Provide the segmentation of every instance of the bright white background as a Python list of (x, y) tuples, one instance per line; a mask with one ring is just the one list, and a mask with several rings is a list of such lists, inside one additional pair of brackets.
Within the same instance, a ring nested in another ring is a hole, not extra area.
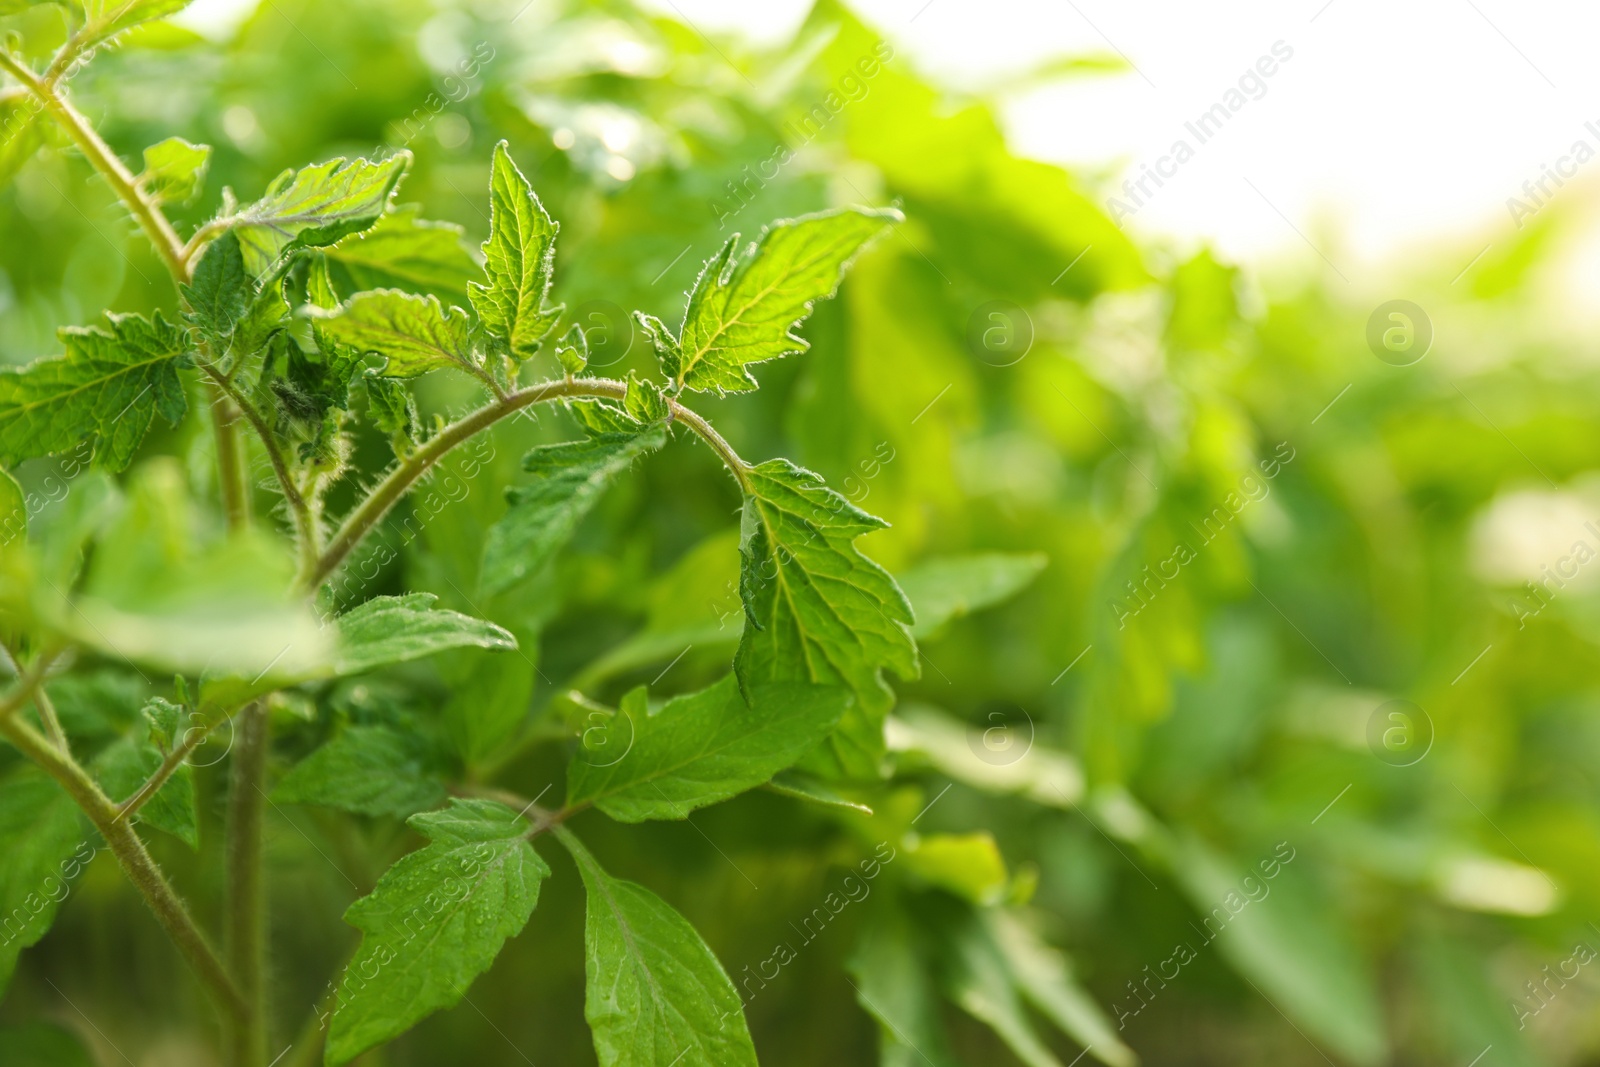
[[(856, 0), (856, 8), (890, 37), (908, 60), (957, 87), (991, 91), (1032, 66), (1063, 55), (1123, 55), (1138, 71), (1000, 92), (1012, 143), (1024, 153), (1123, 177), (1167, 153), (1184, 126), (1217, 101), (1278, 40), (1295, 53), (1268, 82), (1268, 94), (1249, 103), (1126, 224), (1137, 233), (1190, 243), (1208, 239), (1229, 255), (1258, 260), (1280, 252), (1304, 256), (1311, 242), (1350, 274), (1361, 266), (1419, 246), (1466, 261), (1478, 249), (1516, 233), (1505, 202), (1582, 137), (1600, 149), (1600, 136), (1584, 130), (1586, 120), (1600, 125), (1600, 5), (1576, 0), (1107, 0)], [(785, 37), (810, 7), (810, 0), (646, 0), (709, 34), (737, 33), (768, 41)], [(186, 17), (196, 24), (238, 16), (253, 0), (198, 0)], [(1600, 189), (1600, 157), (1557, 195), (1582, 198), (1584, 184)], [(1598, 243), (1588, 272), (1600, 276)]]

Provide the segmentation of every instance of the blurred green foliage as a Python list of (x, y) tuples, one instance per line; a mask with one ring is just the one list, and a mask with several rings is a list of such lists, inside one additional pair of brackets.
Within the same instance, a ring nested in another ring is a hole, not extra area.
[[(742, 456), (790, 456), (892, 527), (859, 544), (900, 578), (919, 612), (920, 680), (897, 681), (888, 778), (840, 785), (799, 776), (646, 832), (586, 814), (573, 823), (612, 872), (650, 886), (694, 924), (738, 985), (763, 1064), (1070, 1063), (1084, 1045), (1104, 1062), (1168, 1064), (1427, 1064), (1596, 1062), (1595, 982), (1576, 947), (1600, 945), (1600, 744), (1593, 677), (1600, 626), (1590, 574), (1548, 576), (1592, 534), (1600, 391), (1581, 342), (1542, 327), (1538, 282), (1563, 220), (1553, 211), (1460, 282), (1427, 264), (1400, 278), (1437, 330), (1432, 354), (1408, 368), (1381, 363), (1364, 341), (1372, 300), (1309, 270), (1264, 277), (1198, 252), (1139, 246), (1108, 220), (1073, 174), (1012, 155), (989, 104), (947, 94), (833, 0), (821, 0), (790, 42), (759, 52), (615, 2), (582, 5), (269, 0), (224, 42), (161, 23), (140, 29), (75, 76), (74, 94), (125, 160), (171, 135), (214, 147), (203, 189), (174, 218), (189, 226), (212, 214), (226, 189), (253, 200), (282, 169), (342, 155), (416, 154), (401, 200), (482, 240), (490, 149), (502, 137), (561, 227), (555, 294), (588, 332), (591, 366), (613, 377), (656, 369), (633, 308), (676, 323), (698, 268), (732, 233), (826, 206), (898, 204), (908, 221), (873, 247), (805, 328), (811, 351), (761, 369), (762, 390), (703, 405)], [(476, 780), (534, 795), (559, 780), (572, 690), (608, 708), (635, 685), (686, 693), (726, 675), (738, 631), (736, 492), (704, 450), (673, 447), (618, 481), (556, 566), (506, 593), (475, 602), (480, 549), (528, 446), (572, 437), (571, 420), (549, 413), (498, 425), (471, 465), (439, 476), (439, 504), (407, 503), (333, 587), (337, 606), (418, 589), (513, 632), (522, 656), (466, 649), (320, 690), (280, 713), (276, 779), (331, 737), (382, 724), (424, 738), (418, 777), (445, 739)], [(76, 1063), (51, 1018), (110, 1062), (207, 1063), (202, 993), (107, 860), (91, 865), (0, 1006), (7, 1063)], [(113, 197), (51, 126), (25, 119), (0, 153), (0, 355), (13, 364), (56, 351), (55, 329), (113, 311), (173, 310), (166, 274)], [(457, 1006), (361, 1063), (593, 1063), (583, 1016), (582, 885), (573, 863), (556, 856), (531, 923)], [(419, 839), (371, 799), (371, 818), (298, 805), (290, 789), (269, 814), (274, 1029), (286, 1041), (306, 1022), (358, 938), (338, 917)], [(132, 728), (150, 680), (87, 657), (55, 686), (68, 732), (104, 743)], [(154, 432), (125, 481), (133, 494), (213, 496), (209, 437), (186, 426)], [(101, 490), (70, 453), (18, 470), (37, 527), (67, 529)], [(213, 900), (221, 874), (179, 840), (152, 843), (185, 895)], [(226, 760), (196, 768), (199, 841), (219, 839)], [(819, 932), (799, 927), (884, 847), (896, 857)], [(469, 404), (466, 385), (434, 375), (420, 389), (423, 422)], [(60, 39), (59, 14), (40, 4), (14, 17), (40, 58)], [(358, 442), (357, 468), (381, 471), (389, 445), (377, 433)], [(460, 304), (466, 294), (425, 278), (414, 286)]]

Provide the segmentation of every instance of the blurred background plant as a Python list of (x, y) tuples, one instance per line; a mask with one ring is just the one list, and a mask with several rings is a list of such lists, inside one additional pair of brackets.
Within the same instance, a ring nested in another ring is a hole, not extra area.
[[(707, 413), (745, 457), (791, 456), (893, 526), (860, 546), (900, 577), (919, 612), (922, 678), (898, 683), (888, 780), (848, 792), (864, 811), (760, 791), (646, 835), (578, 820), (609, 868), (652, 886), (696, 924), (740, 988), (763, 1064), (1070, 1064), (1082, 1049), (1108, 1064), (1465, 1064), (1600, 1063), (1596, 969), (1583, 966), (1600, 948), (1600, 731), (1594, 726), (1600, 524), (1600, 392), (1585, 338), (1552, 320), (1540, 286), (1582, 204), (1556, 203), (1461, 276), (1476, 247), (1348, 280), (1320, 258), (1249, 270), (1173, 242), (1134, 242), (1106, 217), (1094, 181), (1012, 154), (986, 101), (940, 89), (842, 5), (821, 0), (790, 41), (757, 48), (625, 5), (269, 0), (220, 42), (167, 23), (143, 27), (76, 76), (75, 97), (125, 159), (171, 134), (215, 146), (205, 185), (182, 221), (206, 218), (229, 187), (248, 200), (284, 168), (339, 155), (416, 154), (402, 198), (483, 238), (489, 149), (502, 137), (562, 228), (556, 292), (588, 332), (592, 365), (618, 377), (654, 362), (626, 309), (675, 320), (700, 264), (733, 232), (830, 205), (899, 203), (908, 222), (872, 248), (807, 328), (811, 352), (764, 369), (762, 391), (708, 402)], [(464, 651), (315, 693), (313, 718), (284, 728), (288, 750), (306, 752), (344, 726), (383, 721), (446, 736), (474, 775), (533, 794), (560, 777), (560, 752), (530, 744), (570, 689), (612, 706), (631, 685), (686, 692), (725, 674), (738, 628), (736, 495), (706, 453), (676, 448), (621, 481), (534, 592), (471, 604), (483, 528), (498, 517), (526, 446), (571, 434), (557, 416), (501, 424), (482, 467), (403, 535), (398, 515), (340, 600), (423, 588), (517, 633), (525, 656)], [(109, 191), (14, 90), (5, 92), (0, 169), (0, 357), (13, 364), (57, 351), (56, 326), (171, 305), (165, 273)], [(34, 1020), (52, 1018), (105, 1063), (206, 1063), (202, 995), (114, 869), (92, 863), (45, 940), (25, 954), (0, 1013), (40, 1063), (75, 1063)], [(470, 996), (362, 1063), (593, 1063), (582, 1015), (581, 892), (563, 859), (532, 922)], [(282, 801), (269, 827), (276, 1027), (289, 1035), (307, 1020), (357, 938), (337, 917), (415, 839), (398, 823)], [(148, 691), (140, 676), (87, 662), (59, 687), (64, 720), (125, 722)], [(1431, 343), (1417, 360), (1382, 358), (1367, 340), (1373, 309), (1399, 294), (1421, 305)], [(799, 927), (883, 841), (897, 851), (867, 895), (809, 937)], [(18, 476), (47, 515), (70, 504), (77, 466), (70, 455), (26, 464)], [(204, 434), (157, 432), (142, 456), (169, 455), (197, 493), (209, 493)], [(154, 843), (180, 887), (217, 878), (180, 840)], [(220, 829), (223, 763), (199, 769), (202, 841)], [(61, 20), (49, 5), (0, 4), (42, 50)], [(468, 403), (459, 382), (425, 380), (424, 418)], [(1040, 77), (1097, 77), (1099, 60), (1039, 72)], [(374, 437), (358, 465), (380, 469), (386, 445)]]

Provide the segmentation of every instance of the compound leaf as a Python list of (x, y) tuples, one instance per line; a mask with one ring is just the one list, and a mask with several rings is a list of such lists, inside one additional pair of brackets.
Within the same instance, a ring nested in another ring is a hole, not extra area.
[(702, 691), (672, 699), (653, 714), (631, 716), (631, 745), (619, 760), (580, 749), (568, 770), (568, 803), (593, 802), (601, 811), (623, 822), (685, 818), (692, 810), (720, 801), (761, 784), (798, 759), (828, 735), (852, 699), (843, 689), (791, 684), (754, 687), (748, 705), (731, 676)]
[(581, 843), (562, 826), (556, 834), (574, 858), (587, 891), (585, 934), (586, 976), (585, 1016), (590, 1026), (600, 1067), (758, 1067), (740, 996), (713, 953), (687, 921), (649, 889), (608, 875)]
[(65, 327), (59, 332), (67, 354), (43, 359), (14, 370), (0, 371), (0, 464), (11, 466), (22, 460), (68, 450), (93, 437), (95, 457), (111, 471), (125, 470), (158, 412), (175, 426), (187, 408), (178, 368), (186, 364), (189, 347), (187, 334), (157, 313), (152, 318), (107, 313), (108, 327)]
[(700, 391), (741, 392), (758, 386), (747, 366), (807, 350), (808, 344), (792, 331), (808, 316), (815, 302), (833, 295), (848, 264), (867, 242), (903, 216), (897, 211), (852, 208), (815, 214), (772, 224), (741, 256), (736, 233), (705, 266), (691, 291), (679, 337), (672, 340), (658, 320), (639, 318), (662, 358), (664, 372), (680, 387)]
[(537, 476), (531, 483), (508, 490), (509, 512), (488, 531), (480, 578), (481, 588), (488, 593), (501, 591), (546, 564), (571, 536), (579, 521), (588, 513), (612, 478), (628, 468), (637, 457), (662, 446), (667, 438), (664, 426), (641, 427), (639, 432), (597, 431), (584, 440), (537, 447), (526, 455), (523, 467)]
[(262, 199), (239, 210), (232, 228), (238, 234), (247, 268), (258, 278), (278, 267), (286, 256), (298, 248), (326, 246), (373, 225), (384, 213), (395, 188), (409, 165), (410, 152), (402, 152), (378, 163), (361, 158), (347, 161), (342, 157), (294, 171), (285, 171), (270, 185)]
[(888, 572), (855, 550), (854, 538), (887, 525), (826, 487), (818, 476), (781, 458), (748, 468), (742, 517), (740, 590), (747, 621), (735, 659), (736, 672), (747, 698), (758, 683), (794, 681), (847, 686), (857, 698), (830, 739), (830, 755), (818, 768), (852, 777), (875, 777), (884, 748), (883, 723), (894, 697), (880, 673), (885, 666), (907, 680), (918, 676), (918, 658), (910, 627), (914, 619), (909, 602)]
[(325, 1060), (338, 1065), (401, 1033), (432, 1012), (459, 1003), (469, 984), (489, 967), (507, 939), (522, 931), (536, 905), (541, 881), (551, 872), (526, 839), (528, 824), (512, 809), (481, 799), (453, 799), (447, 809), (413, 815), (407, 824), (431, 840), (429, 845), (402, 858), (381, 877), (372, 894), (351, 904), (344, 919), (363, 932), (362, 944), (341, 979), (338, 1008), (331, 1019)]
[(531, 186), (511, 158), (505, 140), (494, 149), (491, 171), (491, 234), (482, 246), (487, 284), (470, 283), (472, 303), (487, 331), (518, 361), (535, 355), (547, 333), (555, 326), (564, 307), (546, 308), (545, 303), (553, 275), (554, 243), (559, 226), (545, 210)]

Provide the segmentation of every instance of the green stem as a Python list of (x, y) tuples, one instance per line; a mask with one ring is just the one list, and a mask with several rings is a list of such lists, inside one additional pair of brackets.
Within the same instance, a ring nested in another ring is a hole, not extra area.
[(0, 68), (13, 76), (35, 95), (130, 210), (175, 279), (185, 283), (189, 280), (189, 272), (182, 256), (183, 242), (156, 203), (147, 198), (138, 187), (134, 176), (93, 128), (89, 121), (57, 92), (54, 83), (34, 74), (27, 64), (5, 51), (0, 51)]
[(229, 379), (208, 362), (199, 366), (216, 391), (234, 406), (251, 425), (260, 440), (279, 483), (293, 520), (302, 568), (311, 565), (318, 553), (318, 532), (315, 517), (307, 500), (301, 492), (273, 435), (260, 413)]
[(117, 808), (81, 766), (31, 726), (14, 716), (0, 717), (0, 734), (52, 776), (85, 812), (106, 841), (132, 884), (136, 887), (182, 955), (226, 1016), (240, 1015), (244, 1005), (240, 992), (215, 952), (153, 860), (128, 819), (121, 818)]
[(119, 805), (119, 816), (126, 819), (137, 813), (173, 775), (193, 751), (206, 741), (214, 726), (190, 727), (143, 785)]
[[(178, 285), (186, 285), (192, 277), (184, 244), (156, 201), (146, 196), (130, 171), (94, 129), (91, 123), (58, 92), (56, 81), (62, 73), (54, 65), (44, 77), (37, 76), (25, 62), (0, 49), (0, 68), (13, 76), (40, 101), (129, 210)], [(247, 487), (232, 405), (214, 393), (213, 416), (221, 493), (230, 529), (241, 529), (249, 520)]]
[(227, 822), (227, 881), (226, 910), (228, 960), (243, 1003), (243, 1010), (234, 1018), (230, 1035), (232, 1067), (265, 1067), (268, 1052), (265, 1001), (266, 953), (266, 902), (263, 858), (264, 780), (270, 743), (269, 716), (264, 703), (258, 702), (246, 708), (235, 720), (237, 733), (230, 766), (230, 787)]
[[(453, 448), (521, 409), (540, 402), (562, 398), (599, 397), (620, 400), (626, 397), (627, 383), (612, 379), (572, 378), (541, 383), (500, 396), (486, 406), (443, 428), (391, 471), (349, 515), (311, 568), (302, 572), (297, 585), (303, 594), (311, 594), (323, 583), (409, 489)], [(673, 400), (669, 402), (672, 418), (690, 427), (724, 461), (742, 488), (748, 488), (748, 466), (699, 414)]]

